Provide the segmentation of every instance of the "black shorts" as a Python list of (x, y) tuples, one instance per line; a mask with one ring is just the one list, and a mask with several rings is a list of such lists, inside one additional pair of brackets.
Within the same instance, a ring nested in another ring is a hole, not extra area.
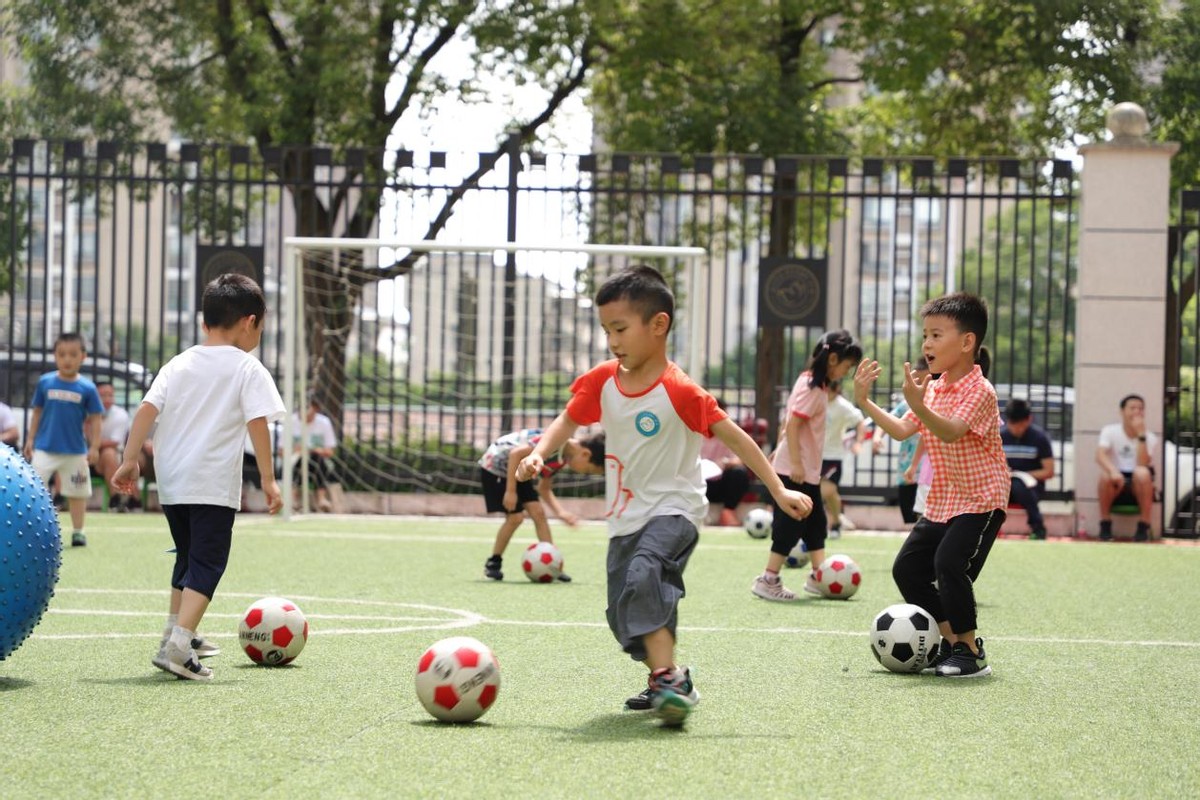
[[(1136, 506), (1138, 502), (1133, 490), (1133, 472), (1121, 472), (1125, 479), (1124, 484), (1120, 492), (1114, 499), (1112, 505), (1123, 505)], [(1155, 471), (1153, 465), (1148, 467), (1150, 472), (1152, 483), (1155, 476)]]
[(507, 484), (507, 479), (490, 472), (481, 468), (480, 473), (481, 484), (487, 513), (522, 513), (525, 503), (540, 501), (534, 480), (516, 482), (517, 501), (515, 510), (511, 512), (503, 507), (503, 498)]
[(839, 486), (842, 473), (843, 459), (831, 460), (822, 460), (821, 471), (821, 475), (822, 479), (828, 480), (834, 484)]
[(175, 589), (189, 588), (211, 599), (225, 570), (231, 547), (232, 528), (236, 513), (234, 509), (222, 506), (191, 504), (174, 504), (162, 506), (176, 549), (171, 585)]

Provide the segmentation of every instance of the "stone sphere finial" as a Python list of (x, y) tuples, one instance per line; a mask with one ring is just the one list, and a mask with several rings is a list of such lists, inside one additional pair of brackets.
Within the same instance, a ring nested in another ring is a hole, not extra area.
[(1143, 140), (1149, 132), (1150, 127), (1146, 113), (1140, 105), (1130, 102), (1123, 102), (1114, 106), (1107, 114), (1106, 125), (1116, 141)]

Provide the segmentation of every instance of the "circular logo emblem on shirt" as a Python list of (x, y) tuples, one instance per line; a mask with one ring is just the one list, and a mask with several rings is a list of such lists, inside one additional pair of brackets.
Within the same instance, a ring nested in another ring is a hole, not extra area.
[(648, 411), (643, 411), (638, 414), (635, 419), (635, 427), (643, 436), (650, 437), (654, 435), (659, 431), (661, 424), (656, 415)]

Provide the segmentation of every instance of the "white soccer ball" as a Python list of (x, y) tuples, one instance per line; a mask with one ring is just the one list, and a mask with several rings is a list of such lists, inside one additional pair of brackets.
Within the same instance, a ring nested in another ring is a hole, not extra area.
[(751, 537), (757, 539), (764, 539), (770, 536), (773, 522), (773, 513), (768, 509), (759, 507), (750, 510), (744, 520), (744, 528)]
[(294, 660), (305, 647), (309, 631), (307, 620), (298, 606), (289, 600), (279, 597), (266, 597), (255, 602), (248, 608), (239, 623), (239, 641), (245, 653), (255, 663), (271, 666), (285, 665)]
[(522, 555), (522, 569), (529, 581), (545, 583), (556, 581), (562, 573), (563, 567), (563, 559), (561, 553), (553, 543), (540, 541), (528, 546)]
[(792, 568), (800, 568), (809, 564), (810, 558), (805, 542), (801, 541), (789, 552), (785, 560), (785, 566)]
[(930, 614), (920, 607), (912, 604), (901, 603), (887, 607), (874, 618), (871, 629), (871, 650), (878, 661), (890, 671), (901, 673), (916, 673), (927, 667), (937, 654), (941, 638), (936, 622)]
[(470, 722), (479, 718), (495, 701), (500, 685), (499, 663), (490, 648), (472, 637), (452, 637), (438, 641), (428, 648), (420, 658), (415, 678), (416, 693), (423, 707), (436, 719), (446, 722)]
[(825, 597), (833, 599), (846, 599), (853, 595), (859, 588), (862, 578), (861, 572), (857, 564), (848, 556), (841, 554), (829, 555), (820, 566), (815, 569), (815, 578), (819, 588)]

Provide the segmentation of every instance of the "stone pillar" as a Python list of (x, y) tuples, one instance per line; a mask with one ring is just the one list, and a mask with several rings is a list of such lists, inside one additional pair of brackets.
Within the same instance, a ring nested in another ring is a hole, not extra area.
[[(1120, 103), (1108, 113), (1107, 124), (1113, 138), (1079, 148), (1084, 160), (1081, 181), (1079, 258), (1075, 332), (1074, 486), (1077, 515), (1093, 538), (1097, 533), (1099, 515), (1097, 483), (1100, 472), (1094, 455), (1102, 426), (1120, 421), (1119, 400), (1134, 392), (1145, 397), (1147, 426), (1161, 437), (1164, 405), (1165, 328), (1170, 174), (1170, 162), (1180, 145), (1147, 141), (1149, 126), (1144, 110), (1134, 103)], [(1163, 475), (1161, 442), (1153, 456), (1159, 485)], [(1126, 526), (1114, 516), (1114, 528), (1120, 536)], [(1161, 519), (1155, 519), (1155, 535), (1160, 535)]]

